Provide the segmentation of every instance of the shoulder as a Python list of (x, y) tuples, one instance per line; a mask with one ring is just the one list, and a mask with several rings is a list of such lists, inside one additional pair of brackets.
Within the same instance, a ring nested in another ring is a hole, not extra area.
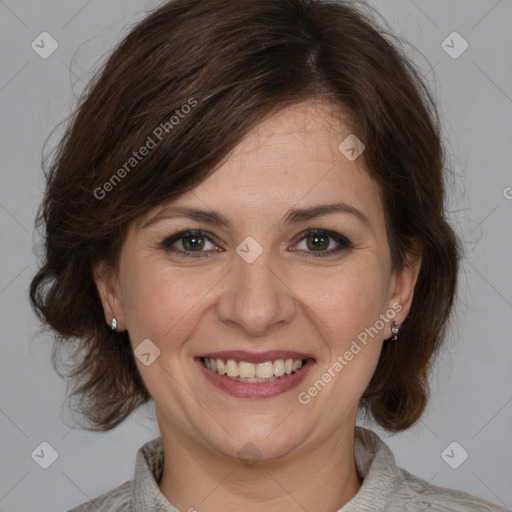
[(422, 479), (413, 475), (403, 468), (398, 468), (401, 475), (402, 485), (399, 493), (403, 501), (415, 504), (415, 508), (410, 510), (437, 512), (511, 512), (506, 509), (496, 504), (462, 491), (433, 485)]
[(100, 510), (103, 512), (124, 512), (129, 510), (131, 494), (130, 489), (133, 481), (129, 480), (113, 490), (103, 494), (76, 507), (67, 512), (96, 512)]
[(397, 465), (394, 457), (388, 445), (372, 430), (356, 426), (354, 449), (355, 459), (358, 472), (362, 480), (362, 485), (357, 495), (343, 508), (341, 512), (360, 512), (364, 510), (373, 510), (381, 512), (512, 512), (500, 506), (462, 491), (434, 485), (414, 475)]
[(154, 510), (164, 510), (175, 511), (168, 503), (160, 492), (157, 483), (163, 469), (163, 446), (161, 436), (145, 443), (137, 452), (133, 479), (126, 482), (112, 490), (81, 504), (67, 512), (127, 512), (135, 509)]

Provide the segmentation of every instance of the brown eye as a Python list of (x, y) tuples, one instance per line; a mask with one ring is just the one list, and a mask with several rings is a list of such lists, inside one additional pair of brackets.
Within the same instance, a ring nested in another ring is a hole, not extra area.
[(179, 255), (188, 256), (207, 256), (218, 249), (215, 244), (211, 241), (210, 237), (205, 235), (202, 231), (192, 231), (183, 231), (170, 236), (163, 240), (160, 245), (165, 250)]
[(311, 235), (306, 238), (307, 248), (313, 251), (321, 251), (327, 249), (329, 246), (329, 237), (325, 235)]
[(198, 235), (200, 236), (195, 235), (189, 236), (181, 238), (182, 242), (183, 248), (188, 251), (201, 251), (205, 244), (205, 240), (204, 236)]
[[(299, 249), (305, 252), (304, 257), (315, 257), (330, 256), (340, 252), (341, 251), (353, 248), (352, 243), (346, 238), (338, 233), (317, 229), (312, 229), (303, 233), (296, 238), (298, 242), (294, 249), (294, 251)], [(318, 254), (309, 255), (306, 253), (316, 253)], [(305, 246), (300, 247), (301, 243)], [(331, 247), (328, 251), (327, 249)]]

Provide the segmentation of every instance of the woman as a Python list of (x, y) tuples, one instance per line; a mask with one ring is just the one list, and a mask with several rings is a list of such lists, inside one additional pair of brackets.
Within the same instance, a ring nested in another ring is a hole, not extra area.
[(443, 154), (435, 105), (417, 72), (366, 14), (352, 3), (300, 0), (173, 0), (155, 11), (128, 34), (90, 85), (53, 162), (40, 218), (46, 232), (46, 259), (31, 285), (32, 303), (43, 320), (58, 333), (58, 347), (76, 343), (73, 395), (82, 398), (81, 409), (96, 430), (111, 430), (141, 404), (154, 399), (161, 436), (140, 448), (133, 480), (73, 510), (300, 511), (499, 511), (504, 509), (466, 493), (434, 486), (397, 467), (389, 449), (373, 431), (355, 425), (359, 410), (389, 431), (403, 431), (419, 420), (428, 400), (428, 370), (444, 336), (456, 292), (459, 244), (444, 215)]

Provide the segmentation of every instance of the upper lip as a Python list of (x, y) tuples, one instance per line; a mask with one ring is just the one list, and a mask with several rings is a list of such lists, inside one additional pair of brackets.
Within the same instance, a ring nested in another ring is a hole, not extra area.
[(276, 350), (261, 352), (253, 352), (241, 350), (235, 350), (233, 351), (223, 351), (207, 353), (196, 356), (204, 358), (214, 359), (242, 361), (254, 363), (259, 363), (281, 359), (289, 359), (300, 360), (313, 359), (313, 355), (299, 352), (284, 350)]

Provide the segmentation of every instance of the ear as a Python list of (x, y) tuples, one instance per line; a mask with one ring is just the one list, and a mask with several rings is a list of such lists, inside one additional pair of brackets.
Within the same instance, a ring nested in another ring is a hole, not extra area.
[[(419, 274), (421, 267), (421, 251), (417, 249), (420, 245), (419, 241), (415, 243), (415, 253), (407, 255), (407, 263), (405, 267), (392, 272), (388, 292), (387, 306), (388, 310), (393, 308), (397, 313), (395, 319), (400, 325), (405, 320), (410, 310), (414, 294), (414, 290)], [(387, 324), (385, 332), (385, 339), (392, 337), (391, 324)]]
[(117, 322), (117, 331), (122, 331), (126, 330), (126, 324), (121, 303), (121, 297), (118, 280), (113, 269), (104, 262), (99, 262), (93, 266), (93, 276), (102, 304), (107, 325), (111, 325), (112, 318), (115, 317)]

